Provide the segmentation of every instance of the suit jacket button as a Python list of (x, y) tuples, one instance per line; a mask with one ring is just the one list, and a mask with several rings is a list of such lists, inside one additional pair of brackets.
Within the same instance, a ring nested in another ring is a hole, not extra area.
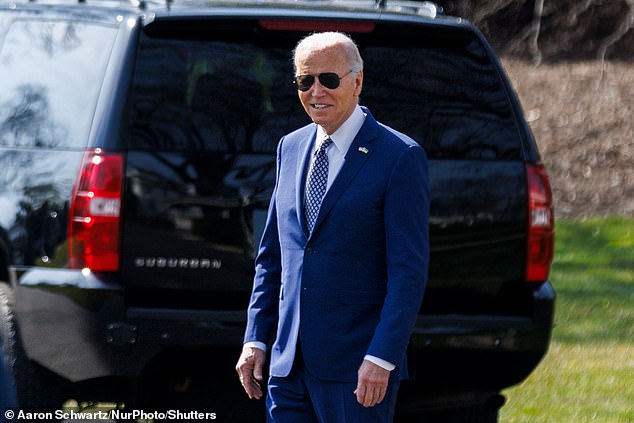
[(313, 248), (310, 247), (306, 249), (306, 254), (309, 255), (313, 254), (314, 251)]

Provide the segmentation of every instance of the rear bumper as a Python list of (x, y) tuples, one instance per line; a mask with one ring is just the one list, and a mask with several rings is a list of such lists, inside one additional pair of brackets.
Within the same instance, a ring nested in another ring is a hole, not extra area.
[[(223, 311), (144, 308), (126, 308), (123, 286), (102, 280), (95, 275), (86, 276), (75, 270), (55, 270), (55, 284), (44, 281), (43, 274), (38, 278), (24, 274), (15, 283), (16, 314), (25, 349), (29, 357), (43, 366), (72, 381), (86, 380), (104, 376), (120, 376), (133, 377), (139, 375), (149, 361), (166, 348), (197, 346), (235, 348), (237, 357), (242, 341), (246, 315), (244, 310)], [(555, 294), (547, 283), (535, 294), (535, 317), (522, 319), (485, 316), (422, 316), (415, 328), (410, 347), (410, 373), (413, 377), (409, 384), (416, 392), (448, 385), (464, 384), (464, 379), (485, 373), (494, 386), (518, 382), (530, 373), (548, 349)], [(514, 375), (511, 379), (499, 375), (510, 369)]]
[(546, 282), (533, 295), (533, 315), (529, 317), (477, 316), (421, 316), (415, 328), (409, 350), (410, 380), (404, 383), (401, 394), (403, 405), (407, 403), (412, 412), (419, 408), (428, 408), (430, 398), (437, 402), (443, 402), (443, 398), (459, 397), (466, 393), (482, 392), (485, 397), (521, 382), (534, 370), (547, 352), (550, 342), (554, 317), (555, 293), (550, 283)]
[(533, 294), (533, 312), (530, 317), (516, 316), (462, 315), (424, 315), (419, 317), (413, 332), (413, 348), (417, 350), (428, 349), (465, 349), (503, 351), (533, 351), (545, 353), (549, 345), (553, 322), (554, 314), (555, 293), (550, 282), (545, 282)]
[(108, 376), (137, 377), (150, 361), (167, 348), (177, 346), (215, 346), (235, 349), (237, 358), (242, 343), (246, 315), (245, 311), (222, 311), (126, 308), (124, 288), (115, 282), (105, 280), (94, 274), (85, 275), (75, 270), (31, 269), (18, 275), (13, 285), (16, 299), (16, 317), (25, 351), (33, 361), (67, 379), (74, 382)]

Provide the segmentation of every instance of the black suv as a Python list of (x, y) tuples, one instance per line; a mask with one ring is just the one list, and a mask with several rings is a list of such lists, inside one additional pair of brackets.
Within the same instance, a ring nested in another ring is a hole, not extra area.
[(175, 408), (208, 409), (225, 421), (262, 421), (261, 403), (247, 401), (232, 370), (240, 350), (253, 273), (253, 262), (275, 178), (275, 149), (280, 136), (308, 123), (292, 82), (291, 50), (300, 38), (313, 31), (336, 30), (348, 33), (357, 41), (366, 64), (362, 101), (380, 121), (417, 139), (429, 155), (431, 194), (431, 261), (429, 285), (409, 347), (410, 380), (401, 387), (396, 420), (456, 418), (460, 421), (495, 421), (503, 400), (500, 391), (523, 380), (541, 360), (549, 346), (555, 295), (548, 278), (553, 251), (553, 215), (550, 189), (535, 143), (515, 95), (491, 47), (476, 28), (459, 18), (445, 16), (432, 3), (347, 1), (335, 2), (198, 1), (132, 2), (86, 0), (76, 4), (60, 1), (11, 2), (0, 5), (0, 307), (4, 354), (12, 366), (21, 406), (58, 408), (65, 399), (119, 401), (135, 409)]

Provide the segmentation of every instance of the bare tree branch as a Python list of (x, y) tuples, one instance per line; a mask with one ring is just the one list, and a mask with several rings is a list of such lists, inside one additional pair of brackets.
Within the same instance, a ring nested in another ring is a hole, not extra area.
[(567, 14), (567, 23), (571, 26), (577, 25), (579, 15), (584, 13), (593, 6), (594, 6), (599, 2), (596, 0), (585, 0), (578, 3), (574, 4)]
[(605, 71), (605, 59), (608, 49), (626, 35), (634, 26), (634, 0), (625, 0), (629, 10), (618, 29), (602, 42), (598, 50), (598, 58), (601, 64), (601, 74), (597, 81), (596, 88), (598, 89), (602, 83)]
[(538, 44), (539, 36), (541, 29), (541, 23), (544, 10), (544, 0), (536, 0), (535, 3), (532, 23), (531, 28), (532, 35), (530, 44), (529, 48), (535, 65), (539, 65), (542, 59), (542, 55)]
[(505, 51), (507, 53), (519, 53), (525, 50), (525, 43), (527, 39), (531, 36), (532, 32), (532, 28), (529, 26), (525, 28), (507, 44)]
[(436, 0), (444, 5), (449, 14), (464, 16), (481, 29), (496, 47), (508, 54), (530, 58), (536, 64), (553, 59), (557, 60), (575, 58), (608, 60), (614, 57), (631, 59), (634, 52), (634, 44), (623, 42), (632, 38), (634, 23), (634, 0), (558, 0), (554, 1), (538, 0)]
[(472, 9), (472, 14), (470, 20), (476, 25), (480, 25), (488, 18), (496, 14), (503, 9), (516, 1), (517, 0), (495, 0), (488, 4), (484, 5), (480, 5)]
[(601, 43), (599, 47), (597, 56), (599, 60), (604, 61), (608, 50), (611, 47), (624, 37), (634, 26), (634, 0), (625, 0), (629, 9), (623, 20), (621, 24), (617, 30), (611, 34)]

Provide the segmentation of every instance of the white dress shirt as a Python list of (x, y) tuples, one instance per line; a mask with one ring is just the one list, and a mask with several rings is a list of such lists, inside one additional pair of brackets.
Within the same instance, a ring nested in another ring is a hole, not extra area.
[(307, 174), (310, 175), (310, 171), (316, 159), (316, 154), (323, 140), (330, 137), (334, 143), (325, 151), (328, 157), (328, 178), (326, 192), (328, 191), (337, 175), (343, 166), (347, 152), (349, 148), (364, 122), (365, 118), (365, 114), (359, 106), (357, 105), (350, 117), (332, 134), (327, 134), (322, 126), (318, 126), (312, 153), (311, 158), (310, 168)]
[[(330, 137), (334, 143), (325, 151), (328, 157), (328, 176), (326, 192), (330, 189), (331, 185), (341, 169), (345, 161), (345, 156), (354, 139), (363, 125), (366, 116), (362, 109), (357, 105), (350, 117), (332, 134), (327, 134), (322, 126), (318, 126), (312, 153), (310, 166), (311, 170), (316, 158), (316, 154), (323, 140)], [(396, 366), (389, 362), (380, 358), (370, 355), (366, 355), (365, 359), (389, 371), (393, 370)], [(266, 343), (258, 342), (246, 342), (243, 347), (254, 347), (267, 351)], [(310, 170), (306, 174), (310, 174)]]

